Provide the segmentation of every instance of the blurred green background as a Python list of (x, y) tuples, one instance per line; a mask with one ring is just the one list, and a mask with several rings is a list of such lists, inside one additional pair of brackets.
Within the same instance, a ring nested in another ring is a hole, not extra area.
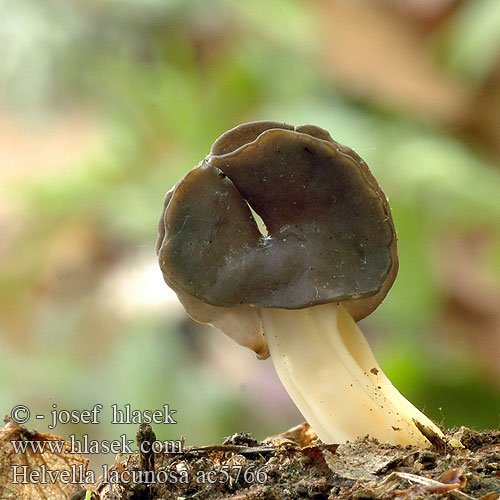
[[(55, 403), (59, 409), (87, 409), (96, 404), (129, 403), (135, 409), (157, 409), (167, 403), (177, 411), (177, 425), (154, 426), (159, 439), (185, 438), (188, 445), (220, 444), (223, 437), (239, 431), (251, 432), (258, 440), (303, 421), (274, 374), (271, 361), (260, 361), (218, 332), (190, 321), (162, 280), (155, 256), (156, 227), (166, 190), (208, 153), (211, 143), (224, 131), (244, 121), (267, 119), (297, 124), (310, 123), (326, 128), (336, 140), (353, 148), (367, 161), (390, 200), (399, 237), (400, 274), (384, 304), (362, 326), (386, 374), (411, 401), (444, 426), (499, 427), (500, 418), (500, 3), (496, 0), (252, 0), (48, 0), (0, 0), (0, 304), (1, 351), (0, 408), (7, 414), (15, 404), (28, 404), (33, 414), (48, 414)], [(88, 433), (91, 439), (117, 439), (122, 432), (133, 438), (136, 426), (109, 425), (110, 412), (102, 414), (100, 425), (59, 426), (52, 432), (64, 436)], [(31, 417), (28, 427), (46, 432), (48, 423)]]

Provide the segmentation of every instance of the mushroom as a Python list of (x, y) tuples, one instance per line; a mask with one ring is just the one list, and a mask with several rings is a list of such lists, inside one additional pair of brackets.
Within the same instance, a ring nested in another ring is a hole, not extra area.
[(329, 443), (345, 442), (368, 434), (382, 442), (427, 446), (429, 442), (416, 427), (415, 421), (442, 436), (441, 430), (401, 395), (382, 371), (356, 322), (370, 314), (385, 297), (396, 276), (398, 267), (396, 233), (387, 199), (364, 161), (352, 150), (334, 141), (326, 130), (310, 125), (296, 127), (276, 122), (252, 122), (233, 128), (217, 139), (208, 155), (167, 193), (159, 227), (157, 253), (165, 281), (177, 294), (189, 315), (196, 321), (214, 326), (264, 359), (270, 354), (278, 375), (293, 401), (322, 441)]

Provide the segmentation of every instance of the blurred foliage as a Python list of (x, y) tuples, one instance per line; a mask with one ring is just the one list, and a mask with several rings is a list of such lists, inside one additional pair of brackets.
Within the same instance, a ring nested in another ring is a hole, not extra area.
[(475, 2), (466, 2), (461, 10), (450, 20), (449, 25), (443, 32), (443, 38), (445, 42), (445, 56), (449, 69), (465, 76), (480, 85), (485, 79), (489, 77), (497, 66), (500, 53), (500, 32), (498, 28), (500, 24), (500, 5), (494, 0), (479, 0)]
[[(389, 2), (372, 2), (380, 15), (416, 34), (415, 53), (428, 59), (443, 76), (451, 72), (470, 100), (459, 104), (461, 121), (450, 123), (431, 114), (432, 103), (419, 114), (390, 104), (392, 95), (362, 95), (336, 83), (329, 73), (328, 46), (321, 24), (347, 23), (349, 19), (326, 18), (323, 1), (239, 1), (123, 0), (64, 1), (0, 0), (0, 40), (2, 44), (0, 130), (18, 130), (1, 143), (10, 153), (0, 166), (3, 186), (0, 222), (5, 238), (0, 249), (0, 322), (3, 359), (0, 382), (1, 406), (7, 412), (15, 403), (27, 403), (35, 412), (48, 414), (54, 403), (60, 408), (91, 408), (94, 404), (129, 403), (135, 408), (161, 408), (165, 402), (178, 411), (178, 426), (155, 429), (161, 439), (186, 437), (188, 444), (208, 444), (237, 431), (250, 431), (260, 438), (294, 424), (299, 417), (285, 396), (276, 397), (277, 381), (266, 378), (272, 369), (217, 334), (188, 323), (163, 289), (158, 268), (155, 281), (134, 280), (155, 268), (154, 244), (163, 195), (180, 177), (205, 156), (215, 138), (238, 123), (258, 119), (317, 124), (329, 130), (335, 139), (354, 148), (368, 163), (390, 200), (399, 236), (400, 273), (392, 292), (374, 316), (364, 324), (383, 367), (399, 389), (433, 418), (449, 426), (496, 427), (500, 422), (500, 315), (477, 297), (477, 283), (458, 297), (451, 277), (469, 268), (480, 281), (486, 273), (492, 297), (500, 297), (500, 119), (482, 124), (476, 117), (482, 102), (497, 102), (500, 91), (491, 81), (499, 76), (499, 10), (495, 0), (468, 0), (440, 12), (430, 29), (400, 3), (396, 13)], [(463, 255), (454, 268), (447, 253), (448, 242), (456, 252), (467, 248), (467, 236), (478, 231), (487, 236), (476, 260)], [(58, 428), (55, 433), (88, 432), (100, 438), (134, 433), (134, 427), (106, 426), (109, 414), (98, 428)], [(381, 66), (377, 77), (383, 83), (402, 70), (395, 59), (393, 67)], [(75, 143), (66, 146), (59, 129), (74, 129)], [(378, 37), (373, 25), (364, 26), (363, 37)], [(49, 156), (39, 153), (47, 144), (53, 145)], [(364, 55), (345, 53), (346, 60)]]

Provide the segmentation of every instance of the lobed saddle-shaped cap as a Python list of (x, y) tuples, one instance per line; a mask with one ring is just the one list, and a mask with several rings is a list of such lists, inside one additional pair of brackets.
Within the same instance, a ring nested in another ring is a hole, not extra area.
[[(223, 134), (213, 145), (209, 156), (187, 174), (167, 195), (159, 227), (158, 251), (161, 269), (168, 284), (176, 291), (191, 315), (201, 321), (185, 302), (225, 308), (241, 306), (295, 309), (331, 302), (342, 302), (356, 321), (371, 313), (383, 299), (394, 281), (398, 266), (395, 230), (387, 200), (364, 161), (352, 150), (335, 142), (325, 130), (309, 125), (297, 127), (273, 122), (254, 122), (241, 125)], [(265, 227), (260, 229), (256, 218), (261, 219)]]

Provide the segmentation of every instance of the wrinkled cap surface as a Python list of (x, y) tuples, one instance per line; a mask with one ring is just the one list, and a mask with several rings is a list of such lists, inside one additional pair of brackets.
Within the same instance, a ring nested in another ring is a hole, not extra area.
[[(168, 284), (178, 291), (213, 306), (226, 307), (241, 305), (295, 309), (330, 302), (357, 301), (350, 311), (357, 320), (371, 312), (383, 298), (392, 284), (397, 270), (396, 236), (387, 200), (365, 163), (356, 153), (332, 140), (327, 131), (310, 125), (299, 127), (271, 122), (256, 122), (242, 125), (225, 133), (213, 145), (210, 155), (184, 177), (167, 195), (160, 225), (158, 248), (161, 269)], [(260, 231), (252, 211), (260, 216), (268, 233)]]

